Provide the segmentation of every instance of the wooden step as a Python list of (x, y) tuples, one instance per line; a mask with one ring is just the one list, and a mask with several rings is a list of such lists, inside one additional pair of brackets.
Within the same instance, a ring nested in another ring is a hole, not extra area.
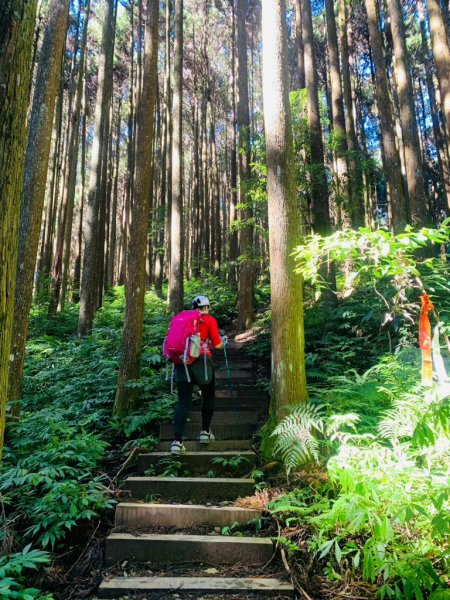
[(249, 596), (254, 597), (270, 596), (274, 598), (294, 598), (294, 589), (292, 584), (275, 578), (254, 578), (188, 577), (115, 577), (100, 584), (99, 593), (99, 598), (104, 599), (121, 597), (125, 594), (139, 594), (160, 592), (165, 599), (171, 591), (180, 596), (184, 593), (195, 594), (199, 597), (204, 594), (218, 594), (238, 596), (243, 600)]
[(220, 500), (233, 500), (239, 497), (252, 495), (254, 491), (254, 483), (252, 479), (243, 478), (173, 477), (129, 477), (124, 483), (124, 488), (130, 491), (134, 498), (145, 500), (154, 496), (176, 500), (184, 501), (196, 499), (207, 500), (213, 499)]
[[(239, 358), (228, 362), (231, 373), (236, 370), (253, 370), (253, 363), (251, 360), (243, 359)], [(226, 360), (222, 357), (214, 357), (213, 361), (216, 366), (222, 369), (226, 369)]]
[(129, 533), (112, 533), (106, 540), (105, 561), (106, 565), (113, 565), (122, 560), (141, 562), (204, 562), (218, 564), (263, 564), (269, 560), (273, 553), (273, 545), (271, 540), (266, 538), (221, 536), (170, 534), (144, 534), (136, 535)]
[(216, 369), (216, 380), (226, 379), (231, 378), (232, 383), (246, 382), (250, 382), (254, 381), (254, 372), (251, 370), (245, 369), (247, 370), (238, 370), (230, 371), (230, 375), (225, 369)]
[[(228, 440), (216, 440), (213, 442), (206, 446), (200, 444), (195, 440), (186, 440), (183, 442), (187, 451), (207, 452), (212, 451), (226, 451), (233, 450), (244, 451), (250, 449), (252, 446), (252, 441), (248, 439), (232, 439)], [(158, 451), (169, 453), (171, 445), (173, 440), (166, 440), (159, 443), (157, 447)]]
[[(241, 423), (239, 424), (248, 423), (252, 424), (258, 422), (258, 411), (245, 411), (233, 412), (232, 410), (228, 411), (219, 411), (215, 410), (212, 425), (213, 428), (215, 423), (226, 424)], [(201, 424), (202, 419), (201, 410), (192, 410), (189, 414), (187, 421), (189, 423)]]
[(174, 527), (180, 529), (198, 526), (225, 527), (230, 527), (236, 522), (245, 525), (251, 521), (262, 518), (262, 511), (239, 508), (231, 506), (212, 506), (177, 504), (162, 504), (128, 503), (123, 502), (118, 504), (116, 508), (115, 519), (115, 527), (127, 527), (131, 528), (142, 527), (146, 528), (153, 527)]
[[(246, 387), (239, 386), (237, 387), (233, 386), (233, 395), (235, 399), (239, 400), (243, 399), (248, 400), (258, 400), (268, 402), (268, 396), (266, 392), (262, 390), (258, 390), (253, 384), (252, 386)], [(229, 388), (224, 389), (217, 389), (215, 395), (216, 399), (227, 398), (231, 398), (231, 393)]]
[[(137, 466), (140, 471), (144, 472), (151, 467), (155, 468), (156, 472), (160, 472), (170, 466), (170, 461), (175, 460), (192, 473), (206, 473), (211, 470), (218, 474), (225, 472), (238, 473), (246, 473), (254, 465), (256, 456), (254, 452), (225, 451), (225, 452), (204, 451), (202, 452), (188, 452), (180, 456), (173, 457), (164, 452), (156, 452), (145, 454), (139, 454), (137, 462)], [(237, 463), (235, 467), (214, 462), (214, 459), (222, 459), (229, 461), (237, 457), (241, 457), (241, 460), (235, 462)]]
[[(259, 425), (256, 421), (252, 423), (241, 423), (237, 422), (231, 423), (220, 423), (214, 417), (211, 428), (216, 439), (222, 440), (231, 439), (229, 440), (244, 439), (248, 439), (258, 430)], [(200, 432), (200, 423), (187, 423), (184, 430), (184, 439), (191, 440), (197, 440)], [(174, 429), (172, 423), (160, 424), (159, 436), (160, 440), (174, 440)]]

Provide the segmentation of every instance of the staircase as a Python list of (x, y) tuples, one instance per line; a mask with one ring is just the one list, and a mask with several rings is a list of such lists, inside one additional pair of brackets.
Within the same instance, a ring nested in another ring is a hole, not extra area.
[[(194, 405), (185, 432), (187, 453), (174, 459), (167, 454), (173, 438), (172, 424), (161, 424), (160, 429), (160, 444), (157, 452), (139, 455), (138, 469), (142, 476), (128, 478), (124, 485), (134, 499), (119, 504), (116, 509), (114, 530), (106, 540), (105, 562), (115, 575), (106, 576), (98, 591), (98, 598), (138, 598), (149, 600), (164, 598), (227, 598), (244, 599), (269, 597), (282, 599), (294, 597), (294, 589), (272, 559), (274, 548), (270, 537), (251, 535), (220, 535), (225, 532), (232, 533), (237, 524), (245, 526), (262, 518), (262, 511), (232, 506), (236, 498), (254, 494), (255, 483), (249, 476), (257, 459), (251, 448), (251, 438), (258, 428), (267, 407), (267, 399), (256, 389), (251, 361), (245, 358), (237, 343), (230, 343), (227, 349), (234, 390), (234, 401), (230, 398), (223, 352), (216, 351), (216, 410), (211, 427), (217, 440), (205, 449), (195, 441), (200, 431), (201, 417), (199, 407)], [(117, 573), (131, 564), (133, 576)], [(269, 574), (262, 568), (269, 563)]]

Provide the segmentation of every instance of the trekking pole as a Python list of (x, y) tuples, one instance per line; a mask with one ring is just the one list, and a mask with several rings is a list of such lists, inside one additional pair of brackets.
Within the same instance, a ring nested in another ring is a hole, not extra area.
[(227, 356), (226, 347), (227, 344), (224, 344), (223, 348), (224, 352), (225, 363), (227, 375), (227, 378), (230, 391), (230, 394), (232, 402), (232, 408), (233, 412), (236, 412), (236, 405), (235, 398), (231, 376), (230, 369)]

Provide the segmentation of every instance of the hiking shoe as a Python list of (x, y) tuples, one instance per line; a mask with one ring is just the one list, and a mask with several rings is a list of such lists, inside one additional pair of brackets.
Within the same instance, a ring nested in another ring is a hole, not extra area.
[(215, 438), (213, 434), (209, 431), (204, 431), (204, 430), (200, 432), (199, 439), (199, 443), (202, 444), (207, 445), (211, 442), (215, 440)]
[(179, 440), (174, 440), (171, 446), (170, 450), (170, 454), (175, 455), (180, 455), (186, 452), (186, 449), (182, 442), (178, 441)]

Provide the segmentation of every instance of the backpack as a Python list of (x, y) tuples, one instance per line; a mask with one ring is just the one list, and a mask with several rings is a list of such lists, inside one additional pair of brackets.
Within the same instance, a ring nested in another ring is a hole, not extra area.
[(163, 353), (166, 358), (176, 365), (184, 365), (188, 378), (190, 382), (187, 366), (193, 363), (201, 354), (203, 345), (200, 336), (200, 324), (202, 317), (202, 313), (198, 310), (186, 310), (179, 313), (172, 318), (163, 347)]

